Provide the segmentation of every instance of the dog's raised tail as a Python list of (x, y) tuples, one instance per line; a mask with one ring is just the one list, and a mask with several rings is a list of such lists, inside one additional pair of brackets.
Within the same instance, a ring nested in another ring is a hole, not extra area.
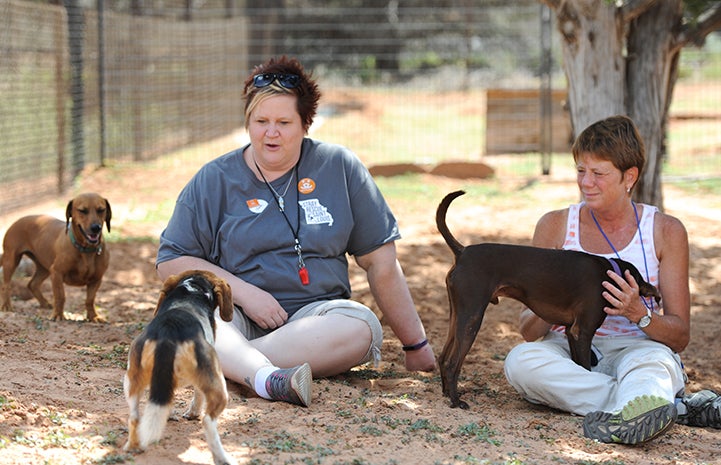
[(160, 440), (171, 410), (175, 385), (174, 374), (174, 366), (177, 347), (175, 341), (166, 341), (160, 340), (155, 346), (148, 401), (138, 427), (139, 441), (143, 450), (150, 444)]
[(466, 248), (452, 235), (446, 224), (446, 213), (451, 202), (458, 197), (465, 194), (465, 191), (460, 190), (452, 192), (445, 196), (438, 206), (436, 214), (436, 224), (438, 230), (445, 240), (447, 244), (452, 251), (457, 256)]

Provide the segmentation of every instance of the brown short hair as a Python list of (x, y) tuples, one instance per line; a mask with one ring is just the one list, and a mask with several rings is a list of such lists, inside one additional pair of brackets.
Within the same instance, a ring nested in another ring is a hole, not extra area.
[(581, 154), (590, 153), (603, 160), (611, 161), (614, 166), (622, 172), (637, 166), (640, 178), (646, 161), (644, 144), (636, 126), (628, 116), (618, 115), (603, 119), (592, 124), (582, 131), (576, 139), (572, 147), (573, 158), (576, 163)]
[[(316, 114), (321, 94), (317, 84), (311, 73), (306, 73), (301, 63), (295, 58), (290, 58), (286, 56), (272, 58), (260, 65), (256, 66), (251, 74), (245, 81), (243, 95), (245, 102), (245, 114), (246, 127), (249, 115), (258, 103), (269, 96), (281, 94), (295, 95), (297, 99), (297, 111), (300, 116), (305, 132), (309, 129)], [(285, 88), (274, 82), (265, 87), (259, 88), (254, 86), (253, 80), (256, 75), (265, 73), (290, 74), (296, 75), (300, 78), (297, 86), (292, 89)]]

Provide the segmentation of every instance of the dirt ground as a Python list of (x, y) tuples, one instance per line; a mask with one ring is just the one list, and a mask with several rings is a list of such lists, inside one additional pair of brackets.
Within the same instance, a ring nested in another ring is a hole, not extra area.
[[(309, 409), (261, 400), (230, 382), (230, 402), (219, 423), (225, 449), (244, 464), (690, 464), (717, 463), (721, 454), (721, 435), (718, 430), (674, 426), (669, 433), (650, 443), (635, 447), (598, 444), (582, 437), (581, 418), (526, 403), (508, 385), (503, 374), (503, 356), (521, 339), (516, 329), (518, 304), (507, 299), (488, 311), (482, 329), (463, 367), (460, 388), (470, 410), (451, 409), (441, 393), (439, 373), (423, 374), (405, 372), (399, 342), (387, 327), (380, 368), (368, 367), (314, 383), (314, 400)], [(56, 323), (32, 300), (15, 299), (13, 311), (0, 314), (0, 464), (212, 464), (200, 424), (181, 419), (191, 393), (185, 389), (179, 392), (173, 416), (160, 443), (139, 456), (125, 455), (127, 408), (121, 391), (128, 346), (152, 315), (160, 283), (154, 271), (157, 237), (164, 224), (151, 218), (156, 205), (174, 201), (175, 195), (196, 167), (173, 163), (148, 167), (123, 167), (86, 174), (77, 189), (103, 192), (113, 205), (111, 264), (96, 301), (108, 324), (82, 322), (82, 290), (69, 287), (66, 313), (72, 320)], [(692, 342), (684, 353), (690, 392), (705, 388), (721, 390), (721, 329), (721, 208), (714, 208), (708, 197), (696, 197), (670, 187), (666, 191), (666, 210), (684, 220), (691, 238)], [(433, 347), (438, 355), (445, 340), (448, 316), (444, 278), (452, 256), (433, 226), (434, 204), (409, 206), (392, 203), (405, 238), (399, 242), (400, 258)], [(507, 208), (488, 208), (467, 198), (456, 200), (449, 213), (449, 223), (463, 243), (489, 241), (528, 243), (534, 223), (549, 204), (574, 202), (576, 193), (573, 183), (540, 181), (532, 187), (533, 202), (527, 195), (512, 195)], [(0, 217), (0, 233), (16, 218), (26, 213), (50, 213), (62, 218), (65, 199)], [(419, 181), (448, 191), (485, 182), (420, 175)], [(354, 298), (376, 308), (357, 268), (353, 267)], [(20, 294), (26, 277), (15, 277)]]

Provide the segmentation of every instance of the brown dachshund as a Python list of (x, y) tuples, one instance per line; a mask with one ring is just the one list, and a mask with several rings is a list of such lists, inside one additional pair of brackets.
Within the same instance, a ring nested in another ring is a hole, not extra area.
[[(214, 274), (206, 271), (187, 271), (178, 275), (171, 276), (163, 285), (153, 319), (145, 329), (133, 342), (130, 347), (127, 372), (124, 378), (124, 391), (130, 410), (128, 430), (129, 438), (124, 450), (145, 450), (149, 444), (160, 439), (171, 409), (175, 389), (189, 385), (194, 386), (194, 396), (190, 406), (184, 417), (188, 419), (200, 418), (200, 412), (205, 409), (203, 420), (204, 431), (216, 465), (229, 465), (237, 463), (223, 450), (217, 428), (217, 419), (227, 405), (228, 398), (225, 381), (217, 355), (213, 347), (216, 327), (214, 315), (215, 309), (219, 308), (220, 318), (231, 322), (234, 309), (230, 286)], [(141, 395), (149, 388), (149, 398), (141, 420), (139, 408)]]
[[(43, 308), (53, 308), (52, 320), (64, 320), (65, 284), (73, 286), (86, 286), (85, 310), (87, 321), (102, 322), (106, 320), (96, 313), (94, 301), (104, 274), (108, 267), (110, 256), (103, 237), (103, 223), (110, 232), (111, 208), (107, 200), (96, 193), (83, 193), (67, 203), (65, 222), (50, 216), (34, 215), (21, 218), (11, 225), (4, 236), (2, 261), (3, 271), (3, 283), (0, 293), (1, 311), (11, 311), (11, 279), (23, 255), (27, 255), (35, 264), (35, 272), (28, 284), (28, 288)], [(51, 279), (53, 296), (52, 306), (42, 294), (41, 285), (49, 275)]]
[(436, 217), (437, 228), (455, 255), (455, 262), (445, 278), (450, 306), (450, 323), (447, 339), (439, 360), (444, 395), (450, 397), (452, 407), (468, 408), (468, 404), (460, 400), (457, 385), (462, 364), (480, 328), (488, 303), (498, 304), (498, 297), (507, 297), (520, 301), (548, 323), (565, 326), (573, 361), (587, 369), (592, 365), (592, 338), (605, 319), (604, 307), (608, 305), (603, 296), (602, 281), (608, 281), (607, 270), (613, 270), (622, 277), (628, 269), (638, 284), (641, 296), (654, 297), (658, 303), (661, 296), (655, 287), (647, 283), (631, 263), (618, 259), (612, 259), (575, 251), (491, 243), (463, 246), (450, 233), (445, 220), (447, 209), (454, 198), (463, 195), (463, 190), (447, 194), (438, 207)]

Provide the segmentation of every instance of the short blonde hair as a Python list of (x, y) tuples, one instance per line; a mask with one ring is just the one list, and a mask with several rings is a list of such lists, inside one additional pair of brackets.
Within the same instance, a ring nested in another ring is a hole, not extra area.
[[(258, 91), (254, 93), (252, 98), (248, 99), (245, 108), (244, 119), (245, 117), (245, 127), (247, 130), (251, 114), (259, 104), (273, 96), (280, 95), (294, 95), (294, 93), (287, 89), (279, 85), (275, 82), (265, 87), (258, 89)], [(306, 132), (309, 128), (305, 128)]]

